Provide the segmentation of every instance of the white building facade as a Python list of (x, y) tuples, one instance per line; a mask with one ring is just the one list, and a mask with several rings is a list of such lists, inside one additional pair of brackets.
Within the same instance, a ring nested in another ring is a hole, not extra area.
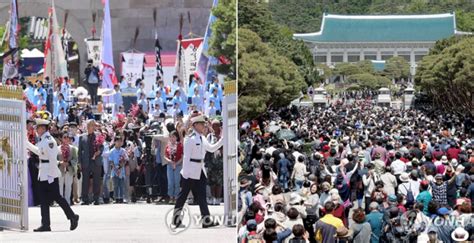
[(417, 15), (342, 15), (324, 14), (323, 17), (320, 31), (315, 33), (294, 34), (294, 39), (305, 41), (311, 49), (315, 63), (324, 63), (330, 67), (334, 67), (337, 63), (346, 62), (357, 62), (363, 60), (384, 61), (396, 56), (402, 57), (409, 62), (411, 76), (415, 75), (417, 63), (425, 56), (438, 40), (465, 33), (456, 30), (455, 13), (447, 13), (445, 14)]

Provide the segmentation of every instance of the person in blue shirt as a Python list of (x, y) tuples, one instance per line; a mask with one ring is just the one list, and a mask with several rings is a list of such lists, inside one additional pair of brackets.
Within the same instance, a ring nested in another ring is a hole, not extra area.
[(187, 114), (188, 105), (186, 101), (187, 100), (184, 100), (181, 94), (181, 92), (182, 91), (178, 90), (177, 91), (176, 90), (173, 98), (172, 101), (173, 106), (175, 106), (177, 102), (179, 105), (179, 109), (184, 113), (182, 114)]
[(41, 110), (41, 107), (44, 105), (46, 105), (46, 99), (45, 101), (44, 96), (41, 92), (38, 96), (37, 102), (34, 104), (36, 105), (38, 110)]
[[(179, 79), (178, 81), (178, 76), (174, 75), (173, 78), (173, 80), (171, 84), (171, 94), (175, 94), (173, 93), (180, 88), (179, 80), (180, 81)], [(181, 82), (182, 84), (182, 81)]]
[(204, 110), (204, 100), (203, 98), (199, 93), (198, 87), (194, 89), (194, 94), (192, 98), (192, 103), (196, 108), (198, 111), (203, 112)]
[(376, 202), (370, 202), (369, 207), (370, 213), (366, 215), (366, 221), (370, 224), (372, 231), (370, 242), (373, 243), (378, 243), (382, 232), (383, 218), (384, 214), (379, 211), (379, 204)]
[(279, 180), (280, 184), (285, 190), (288, 189), (289, 170), (290, 165), (290, 161), (287, 159), (286, 159), (284, 154), (282, 153), (280, 153), (280, 159), (278, 162)]
[(35, 99), (35, 88), (34, 88), (32, 83), (31, 82), (27, 82), (27, 87), (24, 92), (26, 96), (30, 102), (34, 103)]
[(68, 105), (67, 103), (64, 99), (64, 95), (61, 93), (59, 93), (56, 101), (53, 106), (53, 118), (54, 118), (58, 117), (60, 109), (63, 108), (66, 114), (67, 112)]
[(428, 216), (429, 216), (428, 207), (429, 204), (432, 199), (432, 196), (428, 190), (429, 188), (429, 182), (427, 181), (422, 181), (420, 184), (420, 192), (417, 196), (416, 198), (416, 202), (421, 203), (424, 205), (423, 209), (423, 213)]
[(156, 95), (158, 98), (158, 94), (159, 94), (161, 98), (165, 101), (166, 101), (167, 97), (166, 89), (165, 89), (163, 80), (160, 79), (158, 82), (158, 86), (156, 90)]
[(140, 84), (136, 86), (138, 87), (136, 88), (138, 88), (136, 93), (137, 99), (137, 103), (140, 100), (142, 92), (143, 93), (145, 93), (145, 89), (144, 91), (145, 87), (144, 82), (141, 81), (141, 79), (139, 79), (136, 81)]
[(214, 117), (215, 116), (220, 115), (220, 114), (214, 104), (214, 101), (212, 100), (210, 100), (209, 105), (209, 107), (207, 111), (207, 115), (210, 117)]
[(122, 203), (124, 198), (124, 191), (125, 187), (124, 183), (125, 177), (125, 164), (127, 160), (128, 162), (128, 157), (127, 153), (125, 149), (121, 147), (122, 145), (122, 138), (118, 136), (114, 138), (114, 148), (110, 151), (109, 158), (109, 163), (111, 166), (111, 177), (113, 178), (114, 186), (114, 197), (116, 203)]
[(34, 92), (34, 103), (37, 104), (40, 96), (41, 93), (42, 95), (45, 103), (47, 99), (47, 93), (45, 89), (43, 87), (43, 83), (42, 81), (38, 81), (37, 83), (37, 87), (35, 91)]
[(141, 93), (140, 96), (139, 100), (137, 102), (138, 105), (142, 105), (142, 108), (145, 113), (148, 113), (149, 111), (148, 106), (148, 102), (146, 98), (144, 93)]
[(167, 111), (166, 102), (166, 97), (164, 98), (159, 94), (161, 93), (158, 89), (156, 92), (155, 99), (153, 101), (154, 106), (157, 107), (160, 111), (161, 112), (165, 112)]
[(119, 107), (123, 105), (123, 99), (120, 88), (120, 85), (116, 84), (115, 86), (114, 84), (114, 88), (115, 94), (113, 96), (114, 108), (113, 113), (114, 117), (119, 111)]
[(222, 100), (223, 95), (223, 91), (221, 85), (220, 86), (219, 81), (216, 76), (212, 78), (212, 83), (210, 85), (209, 89), (209, 93), (211, 93), (211, 95), (214, 91), (214, 89), (217, 89), (217, 96)]
[(195, 88), (197, 86), (197, 82), (194, 74), (190, 75), (188, 91), (188, 98), (187, 103), (190, 104), (192, 103), (192, 97), (194, 92), (192, 92)]
[(209, 97), (209, 101), (213, 101), (214, 103), (214, 105), (218, 111), (221, 111), (221, 100), (218, 95), (217, 92), (219, 90), (215, 89), (214, 89), (212, 95)]

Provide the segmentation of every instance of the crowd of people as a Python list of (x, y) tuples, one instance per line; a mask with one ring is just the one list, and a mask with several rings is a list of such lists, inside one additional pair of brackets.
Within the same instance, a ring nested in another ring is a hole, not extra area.
[[(174, 204), (180, 189), (180, 173), (183, 162), (183, 139), (192, 132), (191, 118), (205, 113), (207, 126), (205, 135), (210, 142), (215, 142), (221, 137), (222, 120), (220, 116), (223, 96), (223, 86), (216, 77), (206, 83), (195, 74), (191, 75), (189, 84), (185, 84), (182, 80), (175, 76), (170, 86), (165, 86), (162, 78), (158, 77), (151, 90), (146, 93), (143, 80), (137, 80), (136, 93), (137, 99), (128, 104), (124, 100), (122, 90), (133, 85), (124, 81), (102, 95), (98, 90), (100, 79), (97, 69), (89, 63), (80, 87), (67, 78), (57, 79), (52, 84), (48, 77), (33, 83), (25, 80), (11, 80), (3, 85), (19, 85), (23, 86), (28, 115), (27, 129), (28, 139), (34, 145), (40, 140), (34, 130), (34, 119), (47, 113), (51, 120), (49, 132), (59, 146), (58, 162), (61, 173), (59, 184), (61, 194), (70, 205), (81, 203), (85, 205), (93, 204), (126, 203), (145, 200), (149, 203), (153, 202)], [(207, 199), (209, 205), (219, 205), (222, 200), (222, 162), (223, 156), (221, 149), (213, 153), (207, 152), (205, 162), (209, 177)], [(30, 205), (39, 205), (38, 177), (39, 159), (35, 154), (29, 153), (28, 165), (30, 178)], [(189, 202), (193, 203), (192, 196)]]
[(238, 213), (241, 219), (238, 232), (239, 242), (316, 242), (320, 243), (345, 242), (472, 242), (474, 233), (473, 209), (474, 195), (474, 133), (473, 118), (470, 114), (450, 114), (429, 106), (418, 107), (407, 110), (375, 107), (370, 99), (359, 99), (352, 103), (332, 102), (327, 108), (288, 107), (278, 110), (271, 110), (258, 119), (240, 123), (240, 164), (238, 202)]

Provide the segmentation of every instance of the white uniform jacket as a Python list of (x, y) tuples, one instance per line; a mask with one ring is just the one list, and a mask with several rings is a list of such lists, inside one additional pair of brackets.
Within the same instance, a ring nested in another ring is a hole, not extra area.
[(210, 144), (204, 136), (195, 131), (189, 135), (185, 137), (184, 142), (184, 147), (183, 166), (181, 172), (183, 178), (188, 179), (200, 180), (201, 171), (204, 171), (204, 175), (207, 176), (204, 166), (204, 158), (207, 151), (212, 153), (218, 150), (223, 144), (222, 137), (218, 142), (214, 144)]
[[(49, 183), (53, 183), (54, 178), (60, 177), (61, 173), (58, 167), (58, 163), (57, 158), (59, 151), (59, 149), (55, 140), (50, 134), (49, 132), (45, 132), (40, 138), (39, 142), (35, 145), (31, 144), (28, 140), (27, 145), (27, 149), (39, 156), (40, 163), (39, 164), (39, 168), (38, 181), (49, 181)], [(45, 161), (49, 161), (46, 164)]]

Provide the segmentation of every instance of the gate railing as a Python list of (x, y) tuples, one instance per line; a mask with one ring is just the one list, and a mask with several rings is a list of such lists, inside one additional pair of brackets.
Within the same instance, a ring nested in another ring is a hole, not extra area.
[(28, 230), (28, 178), (26, 148), (26, 108), (25, 103), (22, 98), (23, 94), (21, 87), (4, 86), (0, 86), (0, 227), (24, 230)]
[(237, 135), (238, 129), (237, 106), (237, 102), (236, 81), (232, 82), (226, 82), (224, 88), (225, 96), (223, 100), (224, 147), (223, 151), (224, 155), (223, 160), (224, 164), (223, 168), (224, 172), (223, 174), (224, 178), (224, 213), (226, 217), (226, 226), (235, 226), (236, 222), (236, 180), (237, 176), (236, 172), (237, 158)]

